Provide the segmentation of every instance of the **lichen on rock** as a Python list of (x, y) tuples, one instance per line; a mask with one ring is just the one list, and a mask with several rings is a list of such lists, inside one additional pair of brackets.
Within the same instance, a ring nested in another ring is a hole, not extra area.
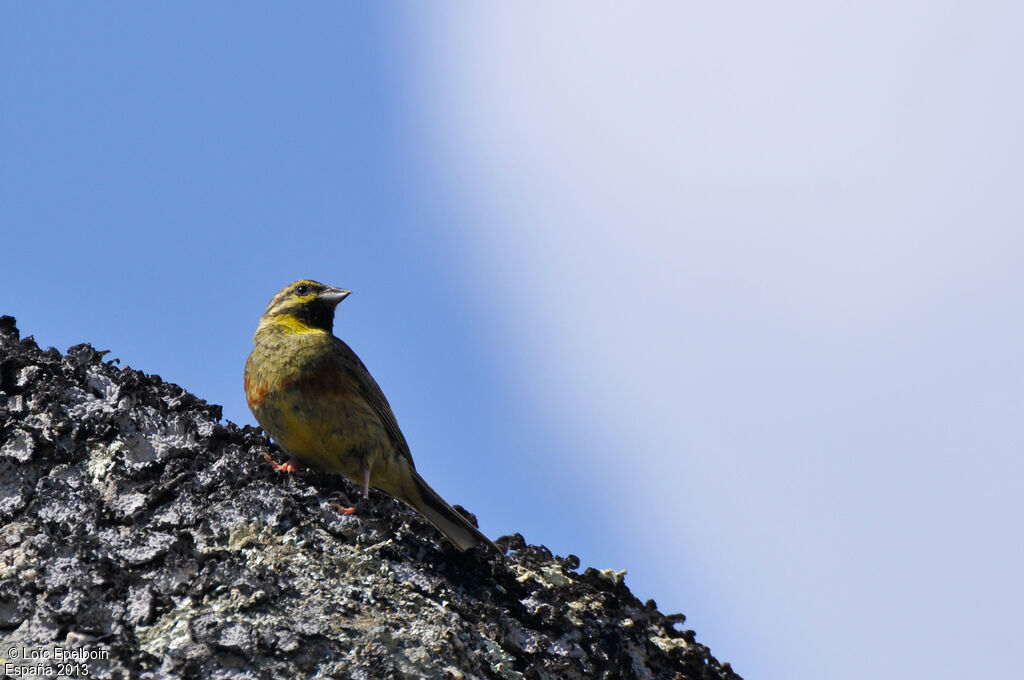
[(4, 663), (56, 666), (57, 648), (87, 650), (90, 678), (527, 678), (738, 678), (687, 631), (678, 629), (682, 615), (666, 615), (631, 594), (618, 571), (579, 570), (577, 557), (558, 557), (516, 535), (498, 539), (504, 558), (482, 548), (459, 554), (413, 510), (375, 491), (354, 517), (335, 511), (334, 491), (357, 495), (343, 479), (310, 471), (281, 476), (262, 463), (261, 452), (273, 448), (258, 429), (221, 422), (221, 410), (177, 386), (130, 368), (121, 368), (86, 344), (63, 353), (40, 349), (32, 338), (21, 339), (12, 317), (0, 317), (0, 648), (38, 650), (42, 659), (9, 659)]

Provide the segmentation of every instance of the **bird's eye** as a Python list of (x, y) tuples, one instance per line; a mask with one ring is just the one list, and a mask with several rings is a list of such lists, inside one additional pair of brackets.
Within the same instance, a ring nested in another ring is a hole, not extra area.
[(297, 295), (303, 296), (309, 293), (309, 286), (303, 284), (296, 287), (295, 291)]

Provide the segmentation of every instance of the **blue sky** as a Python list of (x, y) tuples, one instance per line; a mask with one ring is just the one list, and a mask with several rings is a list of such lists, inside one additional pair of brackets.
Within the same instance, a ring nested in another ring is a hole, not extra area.
[(93, 6), (9, 2), (0, 9), (0, 312), (17, 316), (22, 332), (61, 349), (83, 340), (224, 406), (227, 419), (252, 423), (241, 391), (241, 372), (259, 314), (272, 293), (291, 280), (309, 276), (355, 291), (339, 308), (336, 331), (359, 352), (389, 397), (423, 474), (447, 498), (473, 510), (490, 536), (516, 532), (595, 567), (628, 569), (627, 584), (666, 611), (682, 611), (714, 653), (749, 678), (1004, 677), (1019, 674), (1022, 549), (1024, 369), (1022, 187), (1021, 8), (1007, 3), (872, 3), (749, 5), (348, 5), (267, 3)]

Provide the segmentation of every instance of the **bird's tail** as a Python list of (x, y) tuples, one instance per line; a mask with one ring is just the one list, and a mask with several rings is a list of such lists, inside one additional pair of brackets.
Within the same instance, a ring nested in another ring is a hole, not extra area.
[(415, 494), (409, 494), (412, 498), (402, 499), (421, 514), (444, 534), (461, 552), (482, 543), (489, 545), (501, 554), (501, 550), (483, 534), (465, 517), (453, 508), (435, 491), (422, 478), (415, 470), (409, 470), (415, 489)]

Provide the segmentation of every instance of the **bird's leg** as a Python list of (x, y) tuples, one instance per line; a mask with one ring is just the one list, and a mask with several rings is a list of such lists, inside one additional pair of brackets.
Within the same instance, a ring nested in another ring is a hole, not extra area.
[(293, 459), (291, 459), (281, 464), (275, 462), (268, 452), (263, 452), (263, 456), (267, 462), (275, 471), (291, 473), (300, 470), (304, 467), (300, 461)]
[[(353, 503), (349, 499), (345, 493), (341, 491), (337, 491), (331, 494), (338, 497), (346, 505), (338, 504), (333, 504), (333, 507), (343, 514), (350, 515), (355, 513), (355, 508)], [(370, 474), (370, 469), (369, 465), (364, 464), (362, 468), (362, 477), (363, 481), (362, 488), (364, 498), (368, 498)]]

